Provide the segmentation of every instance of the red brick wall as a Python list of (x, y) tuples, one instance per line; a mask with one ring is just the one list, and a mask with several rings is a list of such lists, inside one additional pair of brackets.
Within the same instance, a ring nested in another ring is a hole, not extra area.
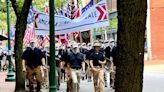
[(152, 59), (164, 59), (164, 0), (150, 0), (150, 13), (151, 29), (151, 39)]

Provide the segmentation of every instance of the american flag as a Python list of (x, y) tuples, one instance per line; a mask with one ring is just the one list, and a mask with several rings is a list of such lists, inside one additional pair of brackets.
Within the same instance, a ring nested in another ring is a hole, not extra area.
[(55, 35), (55, 42), (61, 42), (63, 44), (67, 44), (68, 43), (69, 35), (67, 34), (61, 34), (59, 35)]
[(34, 22), (34, 17), (33, 6), (31, 4), (29, 11), (27, 20), (27, 24), (30, 24)]
[(44, 43), (48, 43), (50, 39), (49, 35), (44, 35), (43, 38)]
[(43, 46), (43, 36), (41, 35), (37, 35), (36, 38), (36, 46), (39, 47), (39, 48)]
[(72, 0), (71, 5), (71, 19), (75, 19), (76, 15), (76, 9), (74, 0)]
[(71, 7), (70, 3), (68, 3), (67, 10), (67, 14), (68, 16), (66, 17), (71, 18)]
[(62, 7), (60, 10), (60, 15), (67, 17), (67, 13), (65, 9)]
[(33, 28), (35, 27), (28, 25), (27, 24), (27, 28), (25, 32), (24, 39), (23, 38), (24, 45), (27, 45), (31, 39), (35, 37), (34, 31)]
[(24, 39), (23, 38), (24, 45), (27, 45), (29, 43), (30, 39), (31, 39), (35, 37), (34, 30), (34, 14), (33, 7), (31, 4), (30, 8), (27, 20), (27, 27), (25, 32)]
[(73, 32), (74, 37), (76, 40), (79, 35), (79, 33), (77, 32)]
[[(75, 6), (74, 0), (72, 0), (71, 7), (71, 19), (74, 19), (79, 17), (80, 15), (79, 3), (78, 0), (77, 1), (77, 9)], [(78, 32), (73, 32), (74, 37), (76, 40), (79, 34)]]
[(77, 0), (77, 9), (75, 13), (76, 17), (74, 18), (76, 18), (80, 17), (80, 9), (79, 4), (79, 0)]

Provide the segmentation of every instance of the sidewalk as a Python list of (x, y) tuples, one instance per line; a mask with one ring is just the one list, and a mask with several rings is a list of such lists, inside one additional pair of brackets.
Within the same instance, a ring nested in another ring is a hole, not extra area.
[(7, 72), (0, 72), (0, 92), (14, 92), (15, 86), (15, 82), (5, 82), (5, 78), (7, 77), (6, 74), (7, 76)]
[(155, 71), (164, 72), (164, 60), (155, 60), (151, 61), (146, 61), (144, 62), (145, 66), (144, 64), (144, 70), (151, 71)]

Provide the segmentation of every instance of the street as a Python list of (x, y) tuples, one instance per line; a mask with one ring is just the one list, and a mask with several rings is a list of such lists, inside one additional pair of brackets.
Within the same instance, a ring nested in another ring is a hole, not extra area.
[[(162, 71), (161, 71), (145, 70), (144, 75), (144, 81), (143, 88), (143, 92), (163, 92), (164, 90), (164, 84), (163, 86), (164, 80), (164, 72)], [(13, 92), (15, 87), (15, 82), (5, 82), (6, 74), (5, 72), (0, 72), (0, 92)], [(92, 82), (88, 82), (85, 80), (86, 81), (81, 81), (80, 90), (80, 92), (94, 92), (93, 89), (93, 84)], [(66, 83), (62, 83), (59, 91), (56, 92), (66, 92)], [(114, 92), (111, 88), (107, 87), (106, 89), (105, 87), (105, 92)], [(48, 92), (48, 90), (43, 90), (43, 92)]]
[(144, 74), (144, 79), (143, 92), (164, 92), (164, 72), (151, 71), (147, 71), (147, 69)]

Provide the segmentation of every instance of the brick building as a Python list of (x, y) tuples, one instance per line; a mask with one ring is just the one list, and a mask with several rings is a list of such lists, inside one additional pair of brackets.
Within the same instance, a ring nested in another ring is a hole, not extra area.
[[(147, 19), (151, 19), (150, 20), (149, 26), (150, 25), (147, 31), (149, 32), (147, 32), (149, 44), (147, 45), (149, 45), (148, 48), (148, 53), (150, 53), (149, 56), (152, 60), (163, 60), (164, 58), (164, 0), (148, 0), (148, 14), (150, 14), (150, 18)], [(147, 16), (149, 17), (149, 15)]]

